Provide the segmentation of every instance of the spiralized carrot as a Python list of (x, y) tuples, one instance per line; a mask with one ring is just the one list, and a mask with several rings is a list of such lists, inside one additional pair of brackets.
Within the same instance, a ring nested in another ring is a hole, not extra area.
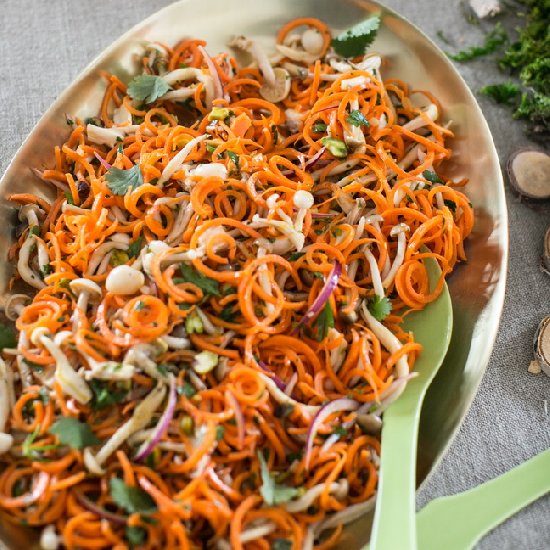
[[(349, 506), (369, 506), (378, 483), (379, 434), (365, 432), (364, 415), (379, 415), (405, 386), (422, 347), (400, 326), (404, 315), (435, 300), (456, 264), (466, 259), (464, 244), (474, 225), (473, 210), (459, 183), (445, 178), (440, 167), (453, 153), (446, 142), (453, 132), (442, 122), (441, 106), (429, 92), (412, 91), (404, 81), (382, 79), (379, 57), (369, 54), (361, 62), (334, 58), (329, 27), (315, 18), (299, 18), (284, 25), (275, 39), (282, 57), (275, 68), (290, 71), (290, 91), (275, 104), (264, 98), (270, 77), (257, 50), (258, 67), (240, 67), (228, 53), (209, 58), (204, 40), (185, 40), (172, 47), (159, 43), (149, 45), (143, 58), (143, 72), (158, 85), (166, 78), (171, 90), (152, 101), (132, 98), (132, 89), (110, 74), (97, 120), (75, 121), (65, 144), (55, 148), (53, 166), (39, 174), (58, 191), (52, 202), (28, 192), (10, 196), (27, 227), (9, 251), (18, 268), (9, 288), (20, 280), (34, 289), (33, 296), (17, 311), (18, 350), (4, 353), (7, 372), (20, 374), (0, 380), (13, 385), (15, 401), (3, 431), (13, 436), (13, 446), (0, 456), (0, 512), (7, 522), (37, 526), (53, 525), (64, 548), (202, 548), (206, 540), (222, 549), (264, 549), (284, 538), (292, 549), (333, 547), (339, 541)], [(58, 432), (59, 420), (79, 421), (92, 441), (69, 441)], [(443, 272), (437, 281), (429, 281), (424, 260), (435, 259)], [(115, 479), (126, 485), (126, 500), (112, 489)], [(112, 184), (115, 175), (124, 174), (122, 191)]]

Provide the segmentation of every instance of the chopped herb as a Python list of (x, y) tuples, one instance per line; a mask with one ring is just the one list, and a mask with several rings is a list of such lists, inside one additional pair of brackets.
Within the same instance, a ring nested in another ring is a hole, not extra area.
[(439, 177), (435, 171), (431, 170), (425, 170), (422, 174), (422, 175), (425, 179), (431, 183), (435, 183), (444, 184), (444, 181)]
[(379, 295), (375, 295), (375, 297), (368, 302), (368, 309), (372, 316), (378, 321), (383, 321), (390, 313), (392, 309), (392, 304), (390, 300), (386, 297), (380, 297)]
[(322, 121), (317, 121), (312, 127), (313, 132), (325, 132), (327, 129), (327, 124)]
[(117, 148), (117, 153), (119, 154), (123, 154), (124, 152), (124, 147), (122, 141), (123, 140), (119, 137), (117, 137), (117, 141), (119, 141), (119, 144)]
[(33, 235), (38, 236), (40, 235), (40, 228), (37, 226), (31, 226), (29, 230), (29, 236)]
[(192, 386), (189, 382), (185, 382), (182, 386), (178, 386), (177, 389), (177, 393), (184, 396), (189, 398), (194, 396), (197, 392), (193, 385)]
[(305, 254), (305, 252), (295, 252), (289, 257), (289, 261), (295, 261), (304, 256)]
[(164, 364), (158, 364), (160, 365), (156, 365), (156, 369), (162, 376), (167, 377), (168, 375), (168, 370), (166, 365)]
[(502, 83), (503, 84), (489, 85), (485, 86), (480, 89), (480, 93), (490, 97), (499, 104), (512, 104), (517, 98), (520, 93), (520, 87), (512, 82)]
[(72, 126), (74, 125), (74, 121), (72, 119), (68, 118), (66, 120), (67, 125)]
[(348, 430), (342, 426), (338, 426), (334, 429), (333, 434), (342, 437), (348, 434)]
[(452, 212), (456, 212), (456, 210), (457, 206), (455, 202), (447, 199), (444, 199), (444, 203)]
[(15, 348), (17, 345), (17, 341), (15, 332), (12, 327), (4, 324), (0, 324), (0, 351), (6, 348)]
[(144, 491), (137, 487), (127, 485), (122, 479), (116, 478), (112, 478), (109, 483), (111, 497), (117, 506), (125, 510), (128, 514), (141, 513), (150, 513), (156, 511), (155, 503), (149, 495)]
[(145, 540), (147, 535), (147, 531), (143, 528), (138, 526), (127, 526), (126, 528), (125, 535), (127, 540), (131, 546), (139, 546), (143, 544)]
[(466, 50), (461, 51), (455, 54), (447, 53), (448, 56), (453, 60), (459, 62), (466, 62), (494, 52), (507, 41), (508, 37), (500, 21), (489, 34), (486, 35), (483, 45), (479, 46), (473, 46)]
[(35, 370), (38, 372), (42, 372), (44, 369), (43, 365), (41, 365), (32, 361), (25, 359), (23, 359), (23, 362), (28, 366), (34, 370)]
[(116, 195), (125, 195), (128, 191), (133, 190), (139, 187), (144, 183), (140, 165), (136, 164), (131, 169), (121, 169), (114, 167), (110, 168), (106, 175), (106, 179), (108, 182), (107, 187)]
[(129, 258), (133, 258), (137, 257), (140, 253), (144, 240), (143, 236), (140, 236), (140, 237), (130, 244), (127, 251)]
[(321, 272), (315, 271), (313, 271), (312, 274), (314, 277), (324, 281), (324, 276)]
[(318, 316), (316, 321), (317, 333), (317, 341), (323, 341), (327, 337), (329, 329), (334, 328), (335, 324), (334, 319), (334, 315), (329, 301), (327, 301)]
[(128, 86), (128, 95), (134, 99), (148, 103), (152, 103), (167, 93), (171, 89), (167, 82), (161, 77), (154, 75), (148, 75), (145, 74), (134, 77)]
[(348, 123), (358, 127), (362, 125), (365, 126), (369, 126), (369, 122), (366, 118), (364, 114), (359, 110), (353, 110), (346, 119)]
[(67, 445), (74, 449), (81, 449), (88, 446), (96, 445), (101, 442), (95, 435), (88, 424), (82, 423), (75, 419), (70, 417), (64, 417), (57, 421), (50, 427), (49, 432), (57, 436), (61, 444)]
[(40, 268), (40, 273), (42, 277), (43, 278), (44, 278), (53, 272), (53, 269), (51, 265), (49, 264), (47, 264)]
[(210, 278), (197, 271), (193, 266), (182, 263), (180, 266), (180, 271), (185, 282), (189, 282), (200, 288), (204, 293), (206, 295), (220, 296), (219, 283), (213, 279)]
[(73, 199), (72, 192), (68, 191), (65, 191), (64, 194), (68, 205), (74, 205), (74, 201)]
[(186, 303), (181, 303), (179, 304), (178, 305), (178, 309), (183, 310), (181, 311), (189, 310), (192, 306), (192, 304)]
[(290, 501), (294, 497), (298, 496), (300, 492), (298, 488), (284, 486), (277, 483), (272, 475), (269, 471), (266, 461), (262, 452), (260, 451), (258, 455), (261, 467), (262, 485), (260, 489), (260, 492), (264, 501), (268, 506), (280, 504)]
[(240, 158), (238, 154), (232, 151), (227, 151), (227, 153), (229, 157), (235, 166), (237, 173), (240, 173)]
[(349, 58), (359, 56), (364, 54), (367, 47), (371, 45), (375, 38), (381, 22), (380, 15), (374, 15), (369, 18), (359, 23), (336, 37), (332, 40), (331, 44), (338, 55)]
[(95, 410), (100, 410), (118, 403), (122, 401), (126, 396), (128, 392), (128, 388), (123, 388), (120, 384), (115, 387), (115, 389), (109, 389), (108, 382), (95, 379), (92, 379), (89, 384), (93, 393), (92, 408)]
[(213, 153), (217, 149), (217, 145), (210, 144), (206, 144), (206, 148), (209, 153)]
[(223, 440), (225, 429), (223, 425), (218, 425), (216, 428), (216, 438), (219, 442), (222, 438)]
[(220, 313), (220, 319), (221, 319), (226, 322), (233, 322), (235, 317), (236, 313), (231, 305), (226, 305)]
[(136, 311), (142, 311), (146, 306), (144, 302), (140, 300), (136, 303), (135, 308)]
[(287, 539), (278, 538), (273, 540), (270, 546), (270, 550), (291, 550), (292, 548), (292, 541)]

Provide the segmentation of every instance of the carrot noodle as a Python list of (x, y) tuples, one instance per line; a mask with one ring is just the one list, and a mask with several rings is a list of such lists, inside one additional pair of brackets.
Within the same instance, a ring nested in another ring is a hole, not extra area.
[[(187, 39), (172, 47), (157, 42), (146, 47), (142, 72), (171, 88), (151, 103), (131, 97), (132, 89), (113, 75), (104, 75), (106, 90), (96, 120), (73, 119), (68, 141), (55, 149), (51, 168), (38, 173), (56, 195), (51, 201), (28, 192), (10, 196), (25, 227), (8, 254), (18, 265), (9, 289), (22, 287), (30, 299), (17, 302), (17, 347), (4, 352), (0, 372), (0, 400), (10, 405), (0, 436), (11, 439), (0, 451), (0, 512), (4, 522), (53, 529), (66, 549), (184, 548), (263, 549), (284, 538), (292, 548), (331, 548), (339, 541), (348, 508), (370, 503), (378, 483), (379, 434), (364, 431), (363, 415), (379, 415), (404, 387), (422, 347), (400, 326), (405, 315), (437, 299), (456, 264), (466, 260), (464, 244), (474, 224), (473, 208), (461, 190), (467, 182), (445, 178), (443, 162), (451, 157), (450, 130), (442, 121), (442, 107), (429, 92), (412, 91), (403, 81), (382, 79), (381, 59), (372, 53), (351, 63), (332, 52), (330, 29), (318, 19), (304, 18), (288, 22), (275, 37), (280, 59), (273, 66), (291, 79), (289, 89), (272, 104), (267, 59), (257, 44), (250, 50), (258, 63), (243, 68), (226, 52), (210, 58), (205, 41)], [(88, 433), (84, 441), (68, 440), (58, 426), (73, 421)], [(125, 503), (112, 487), (116, 478), (140, 502)], [(437, 281), (430, 281), (423, 261), (433, 258), (443, 271)], [(112, 178), (130, 175), (135, 178), (117, 190)]]

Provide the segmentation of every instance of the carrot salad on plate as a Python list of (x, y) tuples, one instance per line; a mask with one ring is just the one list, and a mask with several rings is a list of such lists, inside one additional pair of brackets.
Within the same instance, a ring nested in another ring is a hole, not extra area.
[[(126, 84), (114, 75), (105, 75), (106, 91), (97, 117), (84, 120), (68, 115), (69, 138), (55, 150), (50, 167), (33, 167), (44, 183), (44, 195), (21, 193), (9, 197), (19, 208), (16, 240), (8, 253), (17, 268), (1, 304), (17, 330), (4, 327), (0, 368), (0, 514), (2, 521), (38, 528), (42, 548), (291, 549), (332, 548), (344, 526), (374, 507), (383, 410), (403, 392), (421, 348), (401, 325), (404, 316), (436, 299), (455, 263), (465, 259), (464, 242), (473, 225), (473, 208), (460, 189), (467, 182), (447, 180), (439, 168), (452, 154), (447, 142), (452, 136), (436, 98), (397, 79), (383, 79), (385, 60), (368, 50), (381, 21), (375, 15), (335, 38), (323, 22), (310, 18), (292, 20), (279, 31), (270, 55), (256, 41), (240, 36), (230, 40), (230, 52), (210, 56), (205, 41), (186, 38), (174, 46), (153, 42), (145, 48), (138, 75)], [(429, 281), (423, 260), (435, 258), (442, 272), (438, 281)]]

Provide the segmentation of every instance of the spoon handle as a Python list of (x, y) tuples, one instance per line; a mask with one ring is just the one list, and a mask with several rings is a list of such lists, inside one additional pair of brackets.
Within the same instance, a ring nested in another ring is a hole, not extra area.
[(408, 400), (406, 393), (384, 413), (384, 425), (382, 433), (380, 472), (377, 501), (370, 546), (370, 550), (414, 550), (416, 545), (415, 497), (416, 465), (416, 454), (420, 403), (415, 407), (406, 406)]
[(459, 494), (435, 499), (417, 514), (418, 543), (420, 550), (470, 550), (482, 536), (528, 504), (550, 491), (550, 448), (504, 474), (472, 489)]

